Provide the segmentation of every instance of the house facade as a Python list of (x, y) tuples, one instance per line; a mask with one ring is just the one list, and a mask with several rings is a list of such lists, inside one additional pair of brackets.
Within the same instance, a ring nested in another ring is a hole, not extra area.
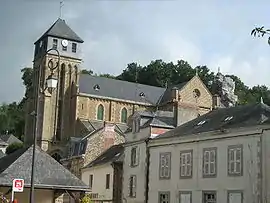
[[(140, 169), (129, 172), (124, 170), (123, 190), (125, 198), (130, 202), (155, 202), (159, 203), (182, 202), (188, 203), (195, 202), (209, 203), (222, 202), (236, 203), (251, 202), (268, 202), (269, 196), (269, 163), (270, 107), (262, 103), (253, 104), (228, 108), (218, 109), (190, 121), (176, 128), (158, 136), (148, 140), (143, 148), (147, 148), (147, 156)], [(144, 190), (140, 182), (143, 178), (144, 181)], [(124, 169), (128, 168), (128, 164), (124, 163)]]
[(114, 145), (112, 146), (93, 161), (81, 170), (82, 175), (81, 177), (85, 184), (89, 185), (90, 192), (89, 193), (91, 200), (98, 203), (120, 203), (122, 200), (122, 173), (123, 155), (123, 151), (124, 149), (121, 143), (120, 145)]

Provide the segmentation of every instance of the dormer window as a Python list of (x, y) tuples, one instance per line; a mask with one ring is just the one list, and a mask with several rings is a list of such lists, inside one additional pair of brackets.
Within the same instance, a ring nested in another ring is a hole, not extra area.
[(58, 41), (57, 39), (53, 39), (53, 43), (52, 47), (53, 49), (57, 49)]
[(140, 130), (140, 119), (139, 118), (135, 118), (133, 121), (132, 130), (133, 133), (138, 133)]
[(144, 92), (142, 92), (138, 95), (142, 98), (145, 98), (145, 96)]
[(227, 121), (229, 121), (233, 119), (233, 116), (229, 116), (224, 119), (225, 123)]
[(97, 84), (92, 88), (96, 91), (99, 91), (100, 90), (100, 86)]
[(75, 53), (76, 53), (77, 49), (77, 44), (76, 43), (72, 43), (72, 52)]
[(206, 122), (207, 121), (204, 120), (200, 121), (198, 124), (197, 122), (197, 126), (200, 126), (206, 123)]

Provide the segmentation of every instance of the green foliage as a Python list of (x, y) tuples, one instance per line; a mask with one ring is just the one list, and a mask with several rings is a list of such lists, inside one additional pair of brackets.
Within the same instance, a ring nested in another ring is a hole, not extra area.
[[(255, 37), (264, 37), (265, 33), (267, 35), (270, 35), (270, 30), (270, 29), (265, 29), (263, 25), (262, 27), (256, 27), (251, 31), (251, 35)], [(270, 36), (268, 38), (268, 43), (270, 46)]]
[(24, 147), (23, 143), (20, 143), (16, 142), (14, 143), (13, 143), (9, 145), (8, 146), (6, 149), (6, 154), (10, 154), (14, 152), (19, 149), (23, 148)]
[(84, 195), (84, 196), (81, 201), (81, 203), (93, 203), (91, 200), (89, 195)]
[[(188, 81), (197, 73), (209, 90), (214, 93), (213, 83), (215, 75), (206, 65), (193, 67), (186, 61), (180, 59), (175, 65), (171, 62), (167, 63), (159, 59), (160, 60), (151, 61), (147, 66), (142, 66), (134, 62), (127, 65), (126, 69), (124, 69), (120, 75), (116, 76), (108, 74), (94, 74), (92, 70), (82, 70), (81, 73), (122, 80), (155, 86), (164, 87)], [(22, 140), (24, 132), (24, 120), (26, 104), (26, 100), (33, 95), (33, 83), (32, 79), (33, 73), (33, 69), (28, 67), (21, 70), (23, 83), (25, 86), (25, 94), (20, 103), (12, 102), (14, 103), (0, 105), (0, 133), (6, 133), (6, 131), (13, 134), (17, 137)], [(233, 75), (229, 75), (236, 83), (235, 93), (238, 95), (240, 104), (254, 103), (260, 101), (261, 96), (266, 104), (270, 105), (270, 92), (269, 88), (263, 85), (259, 86), (255, 86), (250, 88), (243, 83), (239, 77)], [(262, 27), (252, 32), (252, 35), (258, 36), (258, 33), (265, 33), (260, 35), (270, 34), (270, 30), (266, 30)]]

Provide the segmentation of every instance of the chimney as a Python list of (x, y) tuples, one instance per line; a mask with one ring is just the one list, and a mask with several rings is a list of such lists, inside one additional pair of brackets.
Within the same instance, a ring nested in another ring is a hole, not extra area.
[(215, 94), (213, 97), (213, 109), (216, 109), (221, 107), (221, 100), (219, 95)]
[(179, 91), (177, 87), (173, 87), (171, 90), (172, 100), (173, 100), (177, 101), (178, 99), (178, 93)]

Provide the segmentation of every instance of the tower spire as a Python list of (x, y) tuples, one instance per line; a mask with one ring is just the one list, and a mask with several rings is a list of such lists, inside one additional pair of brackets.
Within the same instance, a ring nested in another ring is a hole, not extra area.
[(62, 16), (62, 8), (64, 4), (64, 1), (62, 0), (60, 1), (59, 14), (59, 18), (63, 17)]

